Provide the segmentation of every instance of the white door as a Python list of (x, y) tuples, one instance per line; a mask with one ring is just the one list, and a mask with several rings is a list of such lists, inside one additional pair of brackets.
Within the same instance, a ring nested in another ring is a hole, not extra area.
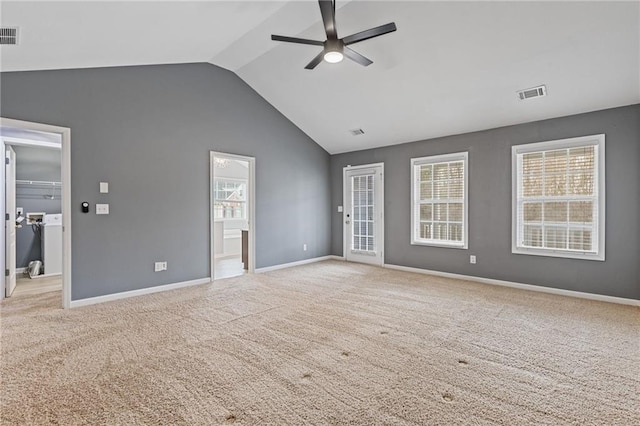
[(363, 166), (349, 167), (344, 168), (344, 223), (345, 235), (344, 247), (346, 260), (379, 265), (383, 265), (384, 231), (383, 202), (383, 163)]
[(10, 297), (16, 285), (16, 225), (15, 221), (16, 207), (15, 184), (15, 151), (9, 146), (7, 146), (5, 156), (6, 160), (5, 171), (5, 195), (6, 199), (5, 204), (6, 213), (5, 222), (6, 249), (5, 254), (5, 287), (6, 297)]

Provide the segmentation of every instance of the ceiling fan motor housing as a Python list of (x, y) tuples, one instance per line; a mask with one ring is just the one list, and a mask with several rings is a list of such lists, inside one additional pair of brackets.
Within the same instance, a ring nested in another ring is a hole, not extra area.
[(324, 51), (327, 52), (336, 52), (343, 53), (344, 49), (344, 44), (342, 40), (335, 39), (331, 40), (332, 39), (327, 39), (324, 43)]

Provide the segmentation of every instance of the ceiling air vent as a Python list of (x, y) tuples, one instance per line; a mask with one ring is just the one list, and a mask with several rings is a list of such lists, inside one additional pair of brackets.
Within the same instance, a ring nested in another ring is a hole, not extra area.
[(18, 44), (18, 27), (0, 27), (0, 45), (14, 45)]
[(517, 92), (520, 100), (525, 100), (533, 98), (546, 96), (547, 93), (545, 84), (537, 87), (522, 90)]
[(353, 135), (351, 136), (356, 136), (364, 134), (364, 130), (359, 128), (358, 129), (354, 129), (350, 130), (350, 133)]

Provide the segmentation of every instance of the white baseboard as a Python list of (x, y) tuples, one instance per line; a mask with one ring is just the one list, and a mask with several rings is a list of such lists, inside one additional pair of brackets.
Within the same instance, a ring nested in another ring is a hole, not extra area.
[(635, 306), (640, 306), (640, 300), (582, 292), (520, 283), (465, 275), (403, 266), (390, 264), (384, 264), (385, 268), (393, 269), (403, 271), (450, 278), (477, 282), (487, 284), (545, 293), (578, 298), (600, 301)]
[[(51, 277), (56, 276), (60, 276), (62, 275), (61, 271), (60, 273), (47, 274), (43, 274), (32, 277), (30, 278), (34, 279)], [(27, 267), (24, 267), (20, 268), (16, 268), (16, 275), (20, 274), (24, 275), (27, 271), (28, 269)]]
[(323, 256), (289, 263), (270, 266), (269, 267), (257, 268), (255, 269), (255, 273), (262, 273), (293, 267), (307, 264), (329, 260), (344, 260), (344, 258), (338, 256), (330, 255), (326, 255), (328, 256)]
[(43, 274), (32, 277), (30, 278), (34, 279), (47, 278), (56, 276), (60, 276), (63, 274), (61, 273), (55, 273), (51, 274)]
[(187, 287), (210, 283), (211, 279), (207, 277), (199, 279), (151, 287), (142, 289), (123, 292), (101, 296), (71, 301), (70, 306), (72, 308), (96, 304), (111, 301), (143, 295), (166, 291)]

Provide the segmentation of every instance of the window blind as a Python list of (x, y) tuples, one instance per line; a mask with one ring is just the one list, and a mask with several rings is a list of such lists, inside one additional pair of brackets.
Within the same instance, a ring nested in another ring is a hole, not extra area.
[(414, 193), (413, 236), (413, 243), (438, 244), (457, 246), (464, 246), (466, 242), (466, 195), (465, 191), (466, 169), (466, 153), (429, 157), (413, 160)]
[(599, 210), (598, 177), (598, 151), (593, 143), (581, 146), (517, 153), (517, 242), (518, 248), (586, 253), (595, 254), (598, 249), (598, 214)]

